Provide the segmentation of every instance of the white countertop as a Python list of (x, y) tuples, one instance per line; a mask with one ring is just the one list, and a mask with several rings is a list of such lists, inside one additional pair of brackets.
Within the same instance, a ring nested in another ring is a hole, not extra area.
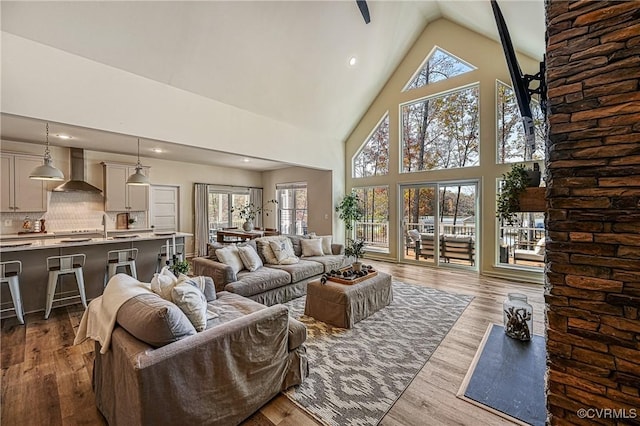
[(192, 236), (192, 234), (180, 232), (173, 233), (163, 232), (135, 232), (135, 230), (128, 230), (133, 232), (122, 234), (116, 236), (92, 238), (81, 234), (72, 236), (57, 237), (47, 234), (41, 234), (39, 239), (36, 235), (28, 234), (16, 235), (16, 238), (3, 235), (0, 241), (0, 253), (62, 247), (108, 244), (124, 242), (151, 240), (171, 240), (173, 235), (178, 238)]

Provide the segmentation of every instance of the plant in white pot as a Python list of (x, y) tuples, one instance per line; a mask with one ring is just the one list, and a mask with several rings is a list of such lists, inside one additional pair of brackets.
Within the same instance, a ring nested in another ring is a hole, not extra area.
[(355, 260), (352, 264), (353, 271), (358, 271), (362, 269), (362, 264), (359, 259), (363, 258), (364, 254), (365, 240), (360, 240), (348, 239), (347, 243), (345, 246), (345, 254), (346, 256), (355, 258)]
[(264, 213), (267, 217), (272, 210), (264, 206), (267, 204), (278, 204), (277, 200), (273, 199), (266, 202), (265, 205), (257, 206), (253, 203), (249, 203), (243, 206), (232, 207), (231, 212), (237, 212), (239, 217), (245, 220), (243, 224), (243, 229), (248, 232), (254, 229), (254, 222), (257, 216)]

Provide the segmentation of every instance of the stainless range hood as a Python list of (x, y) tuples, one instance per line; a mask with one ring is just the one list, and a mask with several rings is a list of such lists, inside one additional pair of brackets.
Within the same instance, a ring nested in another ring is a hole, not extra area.
[(71, 179), (63, 184), (53, 189), (53, 191), (60, 192), (88, 192), (101, 194), (102, 190), (90, 184), (85, 181), (85, 169), (84, 150), (79, 148), (70, 148), (70, 167), (71, 171), (70, 175)]

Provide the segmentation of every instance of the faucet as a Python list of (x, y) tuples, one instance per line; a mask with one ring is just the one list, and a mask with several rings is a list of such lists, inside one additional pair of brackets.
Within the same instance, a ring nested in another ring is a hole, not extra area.
[(103, 237), (106, 239), (108, 235), (107, 230), (107, 225), (108, 217), (106, 213), (107, 212), (104, 212), (102, 217), (103, 233)]

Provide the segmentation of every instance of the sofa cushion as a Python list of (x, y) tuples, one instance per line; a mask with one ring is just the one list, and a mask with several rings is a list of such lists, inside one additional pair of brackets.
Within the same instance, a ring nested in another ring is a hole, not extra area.
[(253, 272), (264, 265), (261, 260), (256, 250), (251, 246), (239, 246), (238, 251), (241, 259), (244, 266), (248, 271)]
[(123, 304), (117, 312), (117, 321), (119, 325), (136, 338), (154, 347), (160, 347), (179, 340), (185, 337), (196, 334), (196, 330), (189, 320), (178, 306), (151, 292), (133, 297)]
[(323, 265), (324, 269), (324, 274), (332, 270), (336, 270), (348, 266), (349, 262), (349, 259), (342, 255), (325, 255), (323, 256), (309, 257), (304, 259), (307, 260), (317, 262)]
[(277, 264), (283, 264), (287, 265), (291, 264), (298, 263), (299, 259), (295, 256), (292, 245), (291, 241), (287, 238), (281, 241), (270, 241), (269, 244), (277, 260)]
[(232, 268), (233, 272), (237, 274), (240, 270), (244, 269), (244, 265), (238, 251), (238, 248), (234, 245), (229, 245), (222, 249), (216, 249), (216, 255), (219, 262), (229, 266)]
[(215, 250), (224, 248), (225, 247), (223, 244), (216, 242), (212, 243), (207, 243), (207, 257), (215, 261), (219, 261), (215, 253)]
[(187, 281), (181, 280), (172, 290), (172, 300), (184, 313), (197, 331), (202, 331), (206, 328), (207, 320), (207, 301), (203, 293), (198, 288)]
[(288, 237), (284, 236), (270, 236), (266, 237), (261, 237), (254, 240), (257, 246), (257, 251), (262, 260), (264, 264), (278, 264), (277, 258), (273, 252), (270, 245), (270, 241), (276, 241), (281, 242), (286, 240), (290, 241)]
[(237, 274), (237, 281), (230, 283), (225, 286), (225, 290), (244, 296), (251, 296), (272, 289), (281, 287), (291, 283), (291, 276), (288, 272), (268, 267), (263, 267), (253, 272), (243, 271)]
[(291, 277), (291, 282), (295, 283), (322, 273), (324, 272), (324, 267), (321, 263), (304, 259), (301, 259), (298, 263), (290, 265), (268, 265), (268, 269), (278, 269), (287, 272)]
[(174, 286), (177, 284), (178, 280), (176, 276), (171, 272), (167, 266), (164, 266), (159, 273), (155, 273), (150, 283), (150, 287), (153, 292), (157, 294), (165, 300), (172, 301), (171, 292)]
[(322, 241), (319, 237), (315, 239), (308, 239), (300, 241), (302, 249), (302, 256), (306, 257), (319, 256), (323, 256), (324, 254), (322, 245)]
[(299, 257), (302, 256), (302, 252), (301, 241), (304, 240), (311, 238), (307, 235), (286, 235), (286, 236), (291, 242), (294, 250), (294, 254)]

